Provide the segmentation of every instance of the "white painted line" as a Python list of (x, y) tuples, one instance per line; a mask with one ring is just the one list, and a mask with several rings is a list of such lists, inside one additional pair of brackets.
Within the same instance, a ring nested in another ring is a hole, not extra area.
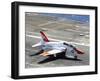
[(75, 32), (83, 32), (81, 31), (71, 29), (66, 29), (64, 30)]
[[(32, 32), (27, 32), (25, 33), (29, 34), (33, 35), (31, 34), (35, 35), (34, 34), (36, 35), (40, 35), (40, 34), (36, 32), (33, 34), (34, 33)], [(53, 35), (48, 35), (48, 37), (51, 36)], [(59, 37), (57, 36), (52, 36), (55, 37)], [(71, 39), (73, 38), (69, 38), (67, 39)]]
[[(89, 46), (87, 43), (87, 45), (83, 43), (70, 42), (65, 41), (56, 39), (49, 38), (50, 40), (55, 41), (62, 42), (60, 41), (72, 44), (80, 45), (85, 46)], [(27, 35), (25, 35), (29, 37), (41, 39), (41, 38), (42, 37), (38, 36)]]
[(55, 22), (49, 21), (46, 23), (40, 24), (37, 26), (43, 26), (54, 23)]
[(81, 31), (70, 29), (65, 29), (66, 31), (75, 32), (82, 33), (86, 33)]
[(55, 23), (58, 23), (63, 20), (59, 20), (57, 21), (49, 21), (46, 23), (40, 24), (37, 26), (43, 26)]

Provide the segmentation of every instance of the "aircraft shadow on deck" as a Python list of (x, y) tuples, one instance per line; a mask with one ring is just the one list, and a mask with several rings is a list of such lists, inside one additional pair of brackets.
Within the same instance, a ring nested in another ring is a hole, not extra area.
[(69, 58), (64, 56), (64, 53), (59, 53), (56, 57), (52, 56), (50, 56), (47, 58), (37, 63), (40, 64), (51, 62), (59, 59), (66, 60), (78, 61), (82, 61), (83, 60), (76, 58), (78, 59), (73, 58)]

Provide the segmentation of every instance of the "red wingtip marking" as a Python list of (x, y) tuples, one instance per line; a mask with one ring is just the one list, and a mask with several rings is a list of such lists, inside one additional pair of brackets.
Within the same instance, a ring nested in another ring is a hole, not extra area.
[(41, 34), (43, 39), (45, 42), (49, 42), (49, 41), (45, 34), (41, 31), (40, 32)]
[(78, 49), (74, 49), (76, 50), (78, 54), (83, 54), (85, 53), (81, 51)]

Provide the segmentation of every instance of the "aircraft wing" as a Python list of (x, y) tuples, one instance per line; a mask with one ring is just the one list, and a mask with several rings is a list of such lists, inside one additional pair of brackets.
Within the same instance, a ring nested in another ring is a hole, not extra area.
[(49, 55), (59, 53), (63, 51), (59, 50), (53, 49), (55, 50), (52, 50), (48, 51)]
[(53, 49), (55, 50), (51, 50), (47, 52), (43, 52), (42, 54), (39, 55), (46, 56), (51, 55), (63, 52), (61, 50)]

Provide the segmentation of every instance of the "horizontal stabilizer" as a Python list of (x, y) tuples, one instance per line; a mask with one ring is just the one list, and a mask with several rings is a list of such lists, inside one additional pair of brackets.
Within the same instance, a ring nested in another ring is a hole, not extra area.
[(39, 43), (38, 43), (34, 45), (31, 46), (33, 47), (38, 47), (42, 45), (40, 41)]

